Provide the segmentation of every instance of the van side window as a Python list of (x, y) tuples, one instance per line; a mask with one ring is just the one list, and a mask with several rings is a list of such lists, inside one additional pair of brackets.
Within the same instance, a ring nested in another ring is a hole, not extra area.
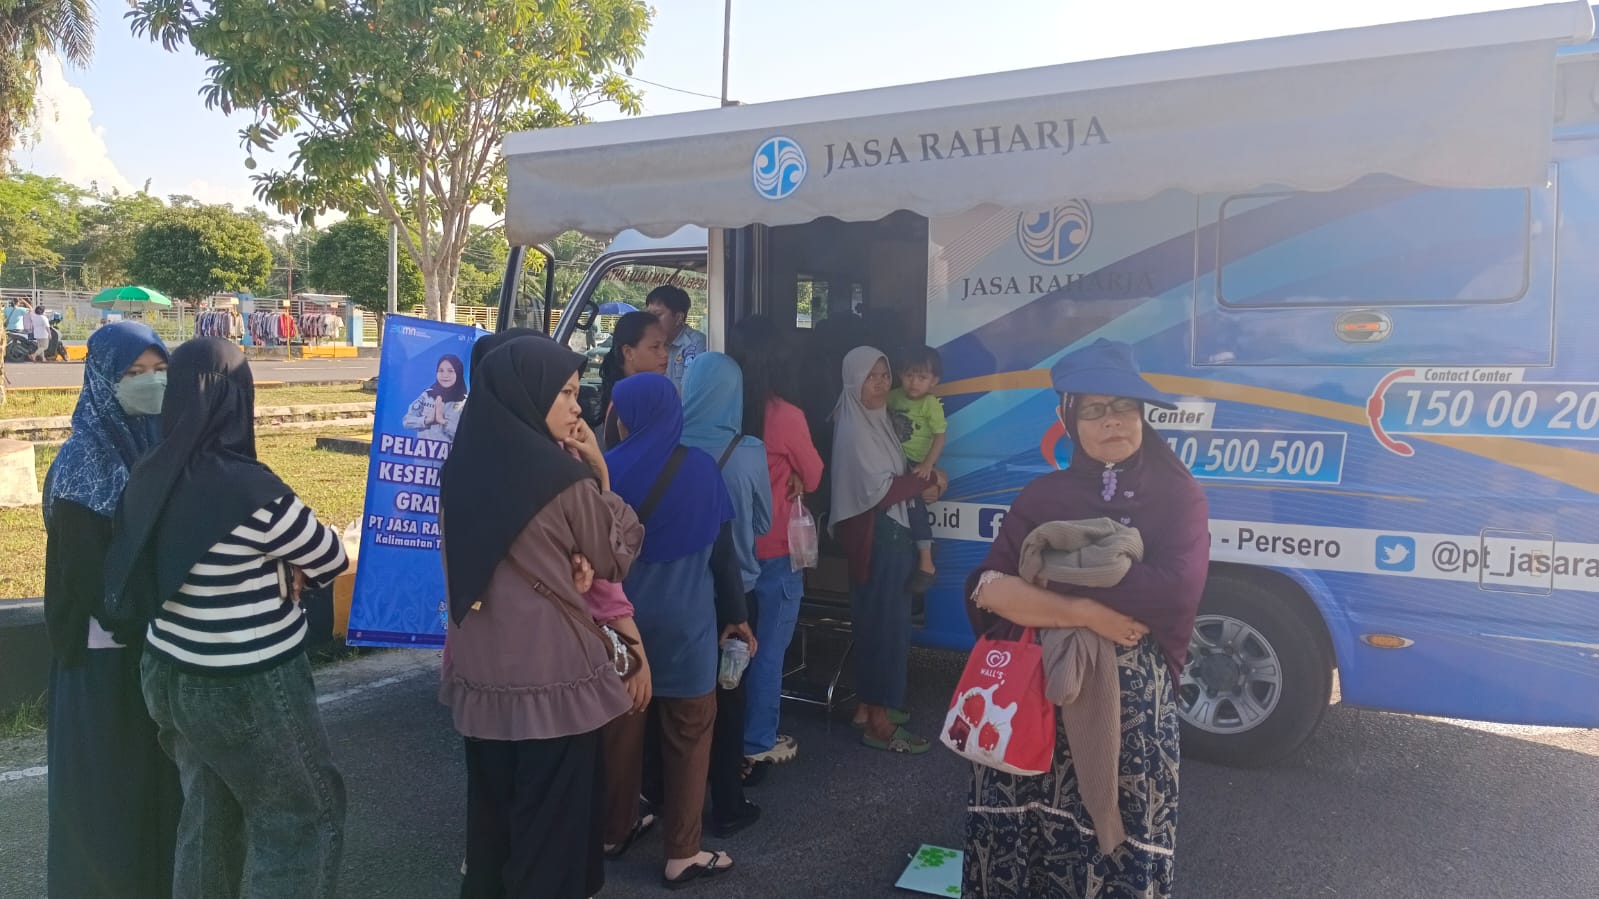
[(1530, 192), (1523, 190), (1429, 190), (1407, 185), (1351, 188), (1332, 192), (1241, 195), (1223, 202), (1217, 225), (1217, 295), (1223, 307), (1266, 308), (1365, 305), (1443, 305), (1511, 303), (1528, 291), (1532, 213)]

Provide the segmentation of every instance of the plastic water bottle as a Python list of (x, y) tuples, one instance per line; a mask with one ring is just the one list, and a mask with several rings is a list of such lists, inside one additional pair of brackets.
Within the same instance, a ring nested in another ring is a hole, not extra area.
[(750, 658), (748, 643), (735, 637), (727, 637), (721, 641), (718, 678), (719, 687), (730, 691), (739, 685)]

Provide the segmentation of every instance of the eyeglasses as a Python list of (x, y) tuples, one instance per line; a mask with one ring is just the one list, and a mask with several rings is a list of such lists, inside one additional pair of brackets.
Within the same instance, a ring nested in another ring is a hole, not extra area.
[(1115, 399), (1108, 403), (1090, 403), (1077, 408), (1077, 418), (1081, 421), (1094, 421), (1102, 419), (1108, 414), (1123, 416), (1142, 412), (1143, 405), (1142, 401), (1131, 398), (1122, 397)]

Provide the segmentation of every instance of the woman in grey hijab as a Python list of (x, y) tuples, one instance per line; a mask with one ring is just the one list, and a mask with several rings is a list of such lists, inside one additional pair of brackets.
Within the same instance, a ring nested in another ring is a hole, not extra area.
[(910, 598), (905, 588), (915, 559), (906, 501), (921, 492), (929, 502), (937, 499), (937, 487), (907, 473), (904, 455), (885, 407), (893, 378), (886, 355), (873, 347), (858, 347), (847, 354), (842, 364), (843, 390), (833, 413), (834, 423), (830, 526), (849, 560), (853, 630), (862, 650), (856, 654), (857, 685), (864, 722), (863, 745), (897, 753), (922, 754), (930, 748), (928, 741), (904, 728), (904, 709), (911, 624)]

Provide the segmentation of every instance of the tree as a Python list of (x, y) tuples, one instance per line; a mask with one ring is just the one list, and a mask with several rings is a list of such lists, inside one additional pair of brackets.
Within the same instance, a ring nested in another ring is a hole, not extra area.
[(0, 180), (0, 265), (24, 265), (54, 268), (62, 262), (61, 248), (77, 238), (79, 230), (79, 204), (84, 194), (81, 190), (59, 179), (24, 173), (14, 173)]
[(32, 124), (35, 114), (35, 96), (40, 77), (39, 56), (44, 53), (52, 53), (77, 66), (86, 66), (92, 57), (95, 20), (91, 0), (0, 0), (0, 164), (7, 162), (12, 149)]
[[(355, 304), (369, 311), (381, 313), (387, 310), (389, 226), (372, 216), (358, 216), (336, 223), (327, 228), (311, 248), (310, 261), (316, 286), (324, 292), (348, 295)], [(423, 302), (424, 295), (422, 275), (414, 260), (402, 252), (398, 260), (398, 309), (403, 312), (410, 312)]]
[(259, 292), (265, 285), (272, 266), (272, 255), (258, 223), (221, 205), (165, 210), (136, 236), (130, 273), (135, 281), (181, 299), (196, 301), (219, 292)]
[(281, 2), (277, 0), (136, 0), (131, 17), (134, 34), (160, 41), (170, 51), (186, 43), (214, 62), (202, 94), (208, 107), (247, 113), (254, 120), (239, 132), (252, 169), (255, 153), (290, 138), (296, 146), (287, 169), (256, 174), (257, 195), (306, 221), (329, 209), (375, 213), (401, 228), (402, 245), (422, 270), (428, 315), (438, 317), (454, 294), (474, 212), (485, 205), (503, 212), (505, 175), (498, 148), (504, 132), (573, 124), (595, 103), (611, 102), (630, 114), (640, 111), (639, 95), (624, 77), (641, 55), (651, 13), (643, 0), (478, 0), (470, 3), (427, 0)]
[(134, 240), (140, 230), (161, 214), (165, 207), (161, 199), (148, 193), (146, 189), (135, 193), (123, 194), (116, 191), (95, 194), (97, 202), (86, 206), (80, 214), (81, 236), (63, 251), (63, 255), (79, 265), (70, 272), (75, 272), (78, 285), (87, 290), (125, 285), (133, 280), (130, 274), (134, 253)]

